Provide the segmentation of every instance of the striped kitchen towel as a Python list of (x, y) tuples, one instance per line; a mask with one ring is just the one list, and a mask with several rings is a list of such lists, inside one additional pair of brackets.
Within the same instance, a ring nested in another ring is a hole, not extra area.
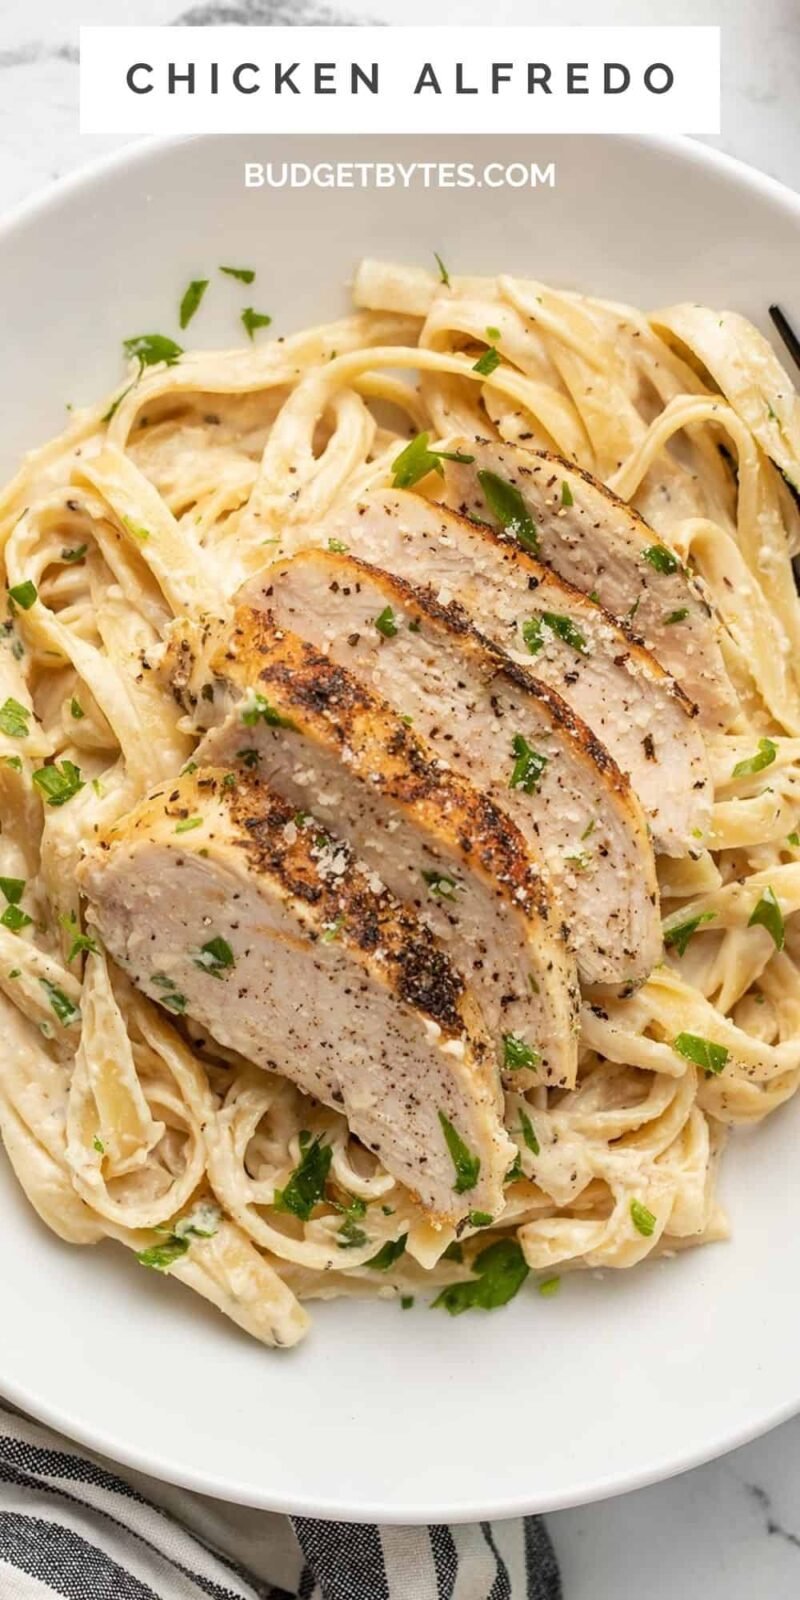
[(555, 1557), (542, 1521), (536, 1517), (481, 1525), (402, 1528), (293, 1519), (229, 1505), (171, 1487), (112, 1465), (11, 1411), (0, 1409), (0, 1597), (4, 1600), (43, 1600), (54, 1595), (70, 1600), (346, 1600), (560, 1600), (561, 1589)]

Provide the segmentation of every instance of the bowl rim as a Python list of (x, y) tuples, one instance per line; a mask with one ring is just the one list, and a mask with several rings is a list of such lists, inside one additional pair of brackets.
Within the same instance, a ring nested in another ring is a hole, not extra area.
[[(99, 1426), (87, 1425), (65, 1405), (46, 1403), (22, 1384), (7, 1380), (0, 1369), (0, 1396), (24, 1413), (121, 1466), (190, 1491), (251, 1508), (324, 1519), (404, 1525), (424, 1524), (432, 1519), (458, 1524), (531, 1515), (530, 1499), (522, 1489), (518, 1495), (447, 1506), (440, 1503), (434, 1506), (365, 1502), (355, 1509), (332, 1494), (305, 1500), (273, 1489), (265, 1494), (244, 1483), (170, 1459), (168, 1454), (138, 1449)], [(648, 1467), (611, 1471), (605, 1478), (575, 1485), (566, 1500), (558, 1492), (537, 1497), (536, 1515), (594, 1503), (658, 1483), (716, 1459), (772, 1430), (800, 1412), (800, 1382), (795, 1396), (777, 1404), (757, 1418), (720, 1428), (703, 1443), (654, 1461)], [(129, 141), (47, 184), (0, 214), (0, 248), (16, 232), (112, 173), (150, 164), (163, 153), (185, 144), (216, 143), (236, 135), (202, 133), (183, 135), (158, 135)], [(662, 134), (571, 135), (575, 138), (613, 140), (621, 145), (668, 157), (731, 180), (768, 200), (800, 225), (800, 193), (728, 153), (684, 135)], [(384, 136), (402, 141), (406, 134)]]

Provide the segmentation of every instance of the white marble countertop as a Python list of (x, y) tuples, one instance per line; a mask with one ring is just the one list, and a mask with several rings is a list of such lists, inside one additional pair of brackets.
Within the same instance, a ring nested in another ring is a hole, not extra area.
[[(794, 1600), (800, 1588), (800, 1423), (798, 1419), (719, 1461), (666, 1483), (608, 1502), (551, 1516), (549, 1523), (562, 1567), (566, 1600), (753, 1600)], [(800, 25), (796, 0), (645, 0), (537, 0), (536, 22), (598, 22), (719, 23), (723, 30), (723, 132), (716, 144), (800, 189), (797, 88), (800, 71)], [(58, 176), (122, 140), (80, 137), (77, 122), (78, 69), (75, 12), (64, 0), (3, 0), (0, 18), (0, 212)], [(374, 19), (405, 22), (474, 23), (486, 21), (484, 0), (403, 0), (300, 0), (83, 0), (80, 16), (84, 23), (234, 22)], [(528, 21), (532, 9), (522, 0), (495, 0), (492, 14), (496, 23)]]

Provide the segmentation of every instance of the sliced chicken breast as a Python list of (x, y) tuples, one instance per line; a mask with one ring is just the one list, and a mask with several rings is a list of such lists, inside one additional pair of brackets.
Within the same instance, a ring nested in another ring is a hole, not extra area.
[[(456, 608), (448, 607), (389, 574), (333, 552), (309, 551), (273, 566), (246, 588), (248, 601), (269, 611), (277, 628), (293, 628), (388, 699), (442, 758), (492, 795), (544, 858), (561, 902), (566, 934), (585, 980), (599, 983), (634, 982), (646, 976), (662, 949), (654, 861), (644, 817), (628, 782), (596, 738), (555, 693), (481, 638)], [(388, 616), (395, 630), (387, 635)]]
[(604, 745), (629, 779), (646, 815), (658, 850), (681, 856), (705, 837), (710, 821), (712, 791), (703, 739), (691, 716), (692, 706), (652, 656), (627, 636), (604, 610), (510, 541), (408, 491), (382, 491), (366, 495), (357, 505), (314, 532), (314, 542), (340, 548), (432, 591), (445, 606), (454, 600), (464, 606), (481, 632), (508, 651), (543, 682), (554, 688)]
[(527, 547), (564, 579), (586, 594), (594, 594), (606, 610), (625, 623), (679, 682), (709, 726), (725, 727), (736, 713), (736, 699), (724, 668), (715, 619), (700, 584), (687, 573), (677, 556), (632, 508), (583, 470), (553, 454), (500, 443), (459, 437), (447, 447), (474, 456), (470, 465), (444, 461), (443, 501), (465, 516), (480, 519), (516, 539), (514, 492), (520, 494), (532, 528), (522, 525)]
[(79, 872), (93, 922), (113, 956), (145, 992), (173, 1012), (194, 1017), (219, 1041), (264, 1068), (276, 1070), (325, 1103), (342, 1109), (352, 1130), (435, 1217), (457, 1222), (473, 1208), (495, 1213), (502, 1204), (504, 1177), (516, 1153), (502, 1126), (502, 1099), (493, 1048), (471, 995), (434, 937), (413, 912), (376, 885), (345, 843), (322, 831), (313, 819), (298, 823), (292, 807), (247, 773), (201, 768), (147, 799), (103, 836)]
[(200, 765), (250, 763), (273, 791), (349, 840), (360, 858), (395, 895), (413, 905), (472, 988), (496, 1045), (498, 1060), (509, 1085), (574, 1084), (577, 1066), (577, 1021), (579, 998), (575, 962), (565, 943), (559, 913), (526, 840), (508, 816), (486, 794), (444, 766), (440, 758), (382, 698), (294, 633), (275, 629), (266, 613), (241, 607), (208, 664), (215, 699), (200, 698), (194, 713), (198, 727), (232, 708), (195, 754)]

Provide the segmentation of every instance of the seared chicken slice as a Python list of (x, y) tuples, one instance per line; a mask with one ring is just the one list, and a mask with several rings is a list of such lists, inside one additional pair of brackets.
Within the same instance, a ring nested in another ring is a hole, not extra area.
[(376, 885), (345, 843), (322, 831), (313, 819), (298, 823), (292, 807), (249, 774), (201, 768), (147, 799), (102, 837), (80, 870), (81, 888), (89, 900), (91, 919), (115, 958), (145, 992), (175, 1013), (191, 1015), (219, 1041), (262, 1067), (281, 1072), (306, 1092), (343, 1112), (352, 1130), (435, 1217), (457, 1222), (473, 1208), (495, 1213), (502, 1206), (504, 1177), (516, 1153), (502, 1126), (502, 1099), (493, 1048), (471, 995), (436, 940), (413, 912)]
[(526, 840), (508, 816), (484, 793), (450, 770), (389, 706), (358, 679), (290, 631), (275, 629), (265, 613), (241, 607), (208, 664), (215, 699), (200, 698), (195, 714), (199, 726), (234, 703), (223, 724), (208, 734), (195, 755), (200, 765), (250, 762), (273, 791), (349, 840), (358, 855), (400, 899), (410, 902), (439, 938), (453, 964), (471, 986), (493, 1038), (507, 1082), (521, 1088), (537, 1083), (574, 1084), (577, 1065), (577, 974), (560, 926), (560, 917)]
[(692, 706), (651, 655), (628, 637), (604, 610), (506, 539), (410, 492), (383, 491), (367, 495), (355, 506), (313, 532), (314, 543), (348, 546), (351, 553), (432, 591), (445, 606), (453, 600), (464, 606), (481, 632), (525, 663), (535, 677), (555, 689), (603, 744), (630, 781), (648, 819), (656, 847), (666, 854), (684, 855), (709, 826), (712, 793), (702, 736), (691, 720)]
[(384, 572), (334, 553), (312, 550), (276, 564), (247, 586), (247, 600), (269, 611), (277, 627), (294, 629), (387, 698), (444, 760), (491, 794), (543, 856), (561, 900), (566, 935), (577, 955), (580, 972), (591, 983), (632, 982), (645, 977), (662, 950), (653, 854), (644, 817), (627, 780), (602, 746), (556, 694), (483, 640), (456, 609), (448, 608)]
[(680, 683), (709, 726), (726, 726), (736, 712), (736, 699), (724, 667), (715, 620), (700, 585), (686, 571), (675, 554), (634, 509), (589, 474), (555, 455), (500, 443), (459, 437), (449, 448), (475, 457), (471, 465), (444, 461), (443, 499), (456, 511), (503, 529), (514, 539), (521, 531), (515, 527), (514, 490), (520, 494), (534, 533), (522, 524), (526, 545), (563, 578), (588, 595), (592, 593), (606, 610), (625, 623)]

